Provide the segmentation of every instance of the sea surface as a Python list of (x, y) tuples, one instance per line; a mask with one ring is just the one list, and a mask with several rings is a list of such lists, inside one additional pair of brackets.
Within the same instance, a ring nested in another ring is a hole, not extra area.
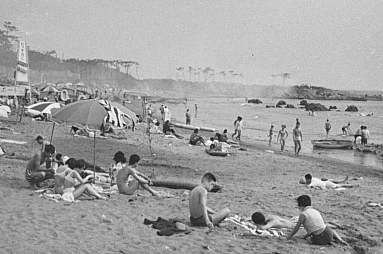
[[(172, 104), (168, 105), (172, 113), (172, 117), (182, 122), (185, 117), (185, 111), (187, 107), (195, 117), (195, 104), (197, 104), (197, 117), (192, 119), (192, 125), (200, 126), (213, 127), (222, 130), (226, 128), (231, 132), (233, 131), (233, 123), (238, 114), (244, 118), (245, 127), (242, 139), (251, 142), (267, 142), (268, 131), (271, 124), (275, 124), (275, 134), (272, 146), (278, 147), (280, 145), (276, 143), (276, 136), (282, 124), (286, 124), (290, 135), (287, 144), (289, 150), (293, 149), (293, 144), (291, 134), (297, 118), (300, 120), (303, 133), (303, 153), (329, 157), (345, 161), (374, 167), (383, 169), (383, 161), (378, 159), (374, 154), (364, 154), (350, 150), (313, 150), (311, 140), (316, 139), (325, 138), (324, 124), (328, 118), (332, 125), (330, 136), (337, 137), (342, 134), (341, 128), (350, 121), (353, 132), (362, 125), (367, 125), (371, 136), (368, 143), (383, 144), (383, 102), (375, 101), (362, 102), (358, 101), (321, 101), (309, 100), (309, 103), (313, 102), (322, 104), (326, 106), (336, 106), (339, 111), (316, 112), (314, 116), (309, 116), (308, 112), (303, 109), (298, 109), (300, 100), (283, 99), (289, 104), (296, 106), (296, 109), (279, 108), (266, 108), (266, 105), (274, 105), (281, 99), (265, 98), (260, 98), (264, 104), (246, 104), (244, 98), (193, 98), (185, 104)], [(359, 112), (346, 112), (344, 111), (348, 105), (354, 105), (358, 107)], [(374, 112), (372, 117), (363, 116), (371, 112)]]

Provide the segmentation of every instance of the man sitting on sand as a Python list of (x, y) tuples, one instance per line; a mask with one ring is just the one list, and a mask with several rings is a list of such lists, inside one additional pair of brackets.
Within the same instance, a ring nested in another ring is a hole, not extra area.
[(294, 224), (291, 220), (285, 219), (275, 215), (266, 215), (266, 216), (259, 212), (255, 212), (252, 216), (252, 221), (256, 224), (258, 229), (265, 230), (272, 228), (278, 229), (287, 228), (293, 228)]
[(338, 181), (330, 179), (321, 179), (313, 177), (312, 176), (311, 174), (307, 174), (305, 175), (305, 179), (303, 182), (302, 180), (299, 182), (304, 184), (309, 188), (322, 189), (320, 190), (328, 189), (347, 188), (351, 188), (356, 187), (356, 185), (348, 184), (344, 183), (348, 181), (348, 177), (347, 176), (344, 180)]
[(204, 141), (203, 137), (198, 134), (199, 132), (199, 130), (197, 129), (195, 129), (192, 134), (191, 134), (189, 143), (192, 145), (205, 145), (205, 141)]
[(304, 239), (310, 238), (312, 243), (316, 245), (330, 245), (333, 240), (339, 241), (341, 243), (347, 245), (347, 244), (335, 231), (331, 229), (325, 224), (320, 212), (315, 209), (311, 206), (311, 201), (310, 197), (306, 195), (302, 195), (297, 198), (298, 207), (302, 211), (300, 215), (297, 223), (295, 227), (292, 231), (287, 238), (289, 240), (296, 234), (302, 225), (307, 233), (304, 237)]
[(129, 162), (129, 166), (124, 166), (118, 171), (117, 176), (117, 183), (118, 189), (120, 194), (133, 195), (140, 187), (148, 191), (154, 196), (159, 196), (159, 194), (148, 186), (152, 184), (152, 182), (148, 177), (141, 173), (136, 169), (141, 158), (135, 154), (130, 156)]
[(196, 187), (191, 191), (189, 199), (190, 220), (192, 226), (208, 227), (212, 229), (227, 217), (229, 216), (230, 210), (226, 208), (218, 212), (215, 211), (207, 207), (207, 192), (211, 191), (216, 181), (216, 179), (214, 175), (210, 173), (205, 173), (201, 180), (201, 184)]
[(50, 168), (48, 169), (41, 167), (41, 155), (40, 153), (36, 153), (31, 159), (28, 163), (26, 167), (25, 176), (26, 181), (30, 183), (31, 187), (35, 187), (33, 188), (39, 187), (39, 184), (44, 181), (48, 179), (53, 179), (54, 177), (54, 170)]

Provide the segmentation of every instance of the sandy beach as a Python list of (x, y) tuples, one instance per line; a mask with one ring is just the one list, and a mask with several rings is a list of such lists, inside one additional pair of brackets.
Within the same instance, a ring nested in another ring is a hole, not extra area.
[[(144, 193), (136, 199), (115, 193), (108, 201), (84, 200), (77, 203), (54, 202), (41, 198), (29, 188), (24, 179), (26, 160), (0, 157), (0, 200), (2, 208), (0, 212), (0, 253), (382, 253), (382, 209), (364, 206), (369, 201), (382, 202), (383, 192), (381, 185), (383, 172), (379, 169), (306, 153), (300, 158), (293, 157), (290, 151), (281, 155), (276, 144), (270, 149), (261, 141), (247, 132), (244, 136), (244, 142), (252, 144), (247, 151), (237, 151), (231, 156), (226, 158), (212, 157), (205, 153), (203, 147), (188, 146), (187, 140), (172, 139), (157, 135), (153, 137), (153, 149), (156, 156), (150, 158), (144, 129), (141, 125), (138, 131), (125, 140), (97, 139), (97, 164), (106, 168), (111, 164), (114, 152), (120, 150), (129, 155), (138, 152), (144, 159), (145, 164), (139, 168), (149, 176), (153, 171), (156, 179), (178, 179), (197, 183), (204, 172), (213, 172), (224, 189), (222, 193), (209, 193), (209, 205), (213, 208), (229, 207), (233, 213), (247, 217), (256, 211), (291, 217), (299, 215), (295, 199), (298, 195), (307, 194), (312, 197), (314, 207), (319, 209), (326, 221), (338, 225), (337, 230), (351, 246), (334, 245), (327, 247), (314, 246), (302, 239), (288, 241), (284, 238), (266, 238), (251, 236), (244, 230), (227, 222), (210, 233), (208, 229), (194, 228), (188, 235), (157, 236), (156, 231), (143, 223), (144, 218), (155, 219), (159, 216), (167, 219), (172, 218), (188, 219), (188, 193), (183, 190), (159, 189), (174, 194), (174, 198), (153, 198)], [(9, 121), (1, 121), (2, 126), (11, 127), (15, 132), (1, 131), (0, 138), (27, 141), (27, 145), (2, 144), (8, 152), (29, 156), (31, 142), (39, 133), (49, 138), (53, 124), (46, 122), (34, 122), (27, 118), (18, 126)], [(68, 127), (63, 125), (56, 128), (53, 141), (57, 151), (63, 154), (92, 161), (92, 139), (70, 136)], [(341, 191), (328, 190), (324, 191), (308, 189), (297, 183), (305, 173), (311, 173), (315, 176), (340, 179), (346, 176), (362, 177), (357, 188)], [(226, 121), (228, 113), (217, 115), (215, 110), (224, 104), (211, 104), (209, 113), (206, 105), (201, 107), (197, 123), (207, 125), (213, 122), (205, 116), (214, 116), (213, 125), (222, 128), (231, 126), (231, 118)], [(270, 111), (252, 109), (260, 119), (266, 115), (274, 121), (281, 115), (278, 110)], [(295, 111), (287, 117), (292, 123), (298, 115), (307, 126), (313, 125), (304, 111)], [(174, 116), (182, 120), (184, 105), (173, 106)], [(261, 120), (258, 129), (265, 129), (269, 123)], [(297, 236), (304, 236), (302, 229)], [(103, 215), (108, 219), (108, 223), (102, 219)]]

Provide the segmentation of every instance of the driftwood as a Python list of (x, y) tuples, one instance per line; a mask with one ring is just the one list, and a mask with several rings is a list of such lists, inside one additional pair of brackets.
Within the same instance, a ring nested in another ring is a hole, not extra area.
[[(182, 189), (191, 190), (195, 188), (199, 184), (181, 181), (159, 180), (152, 180), (153, 186), (157, 187), (161, 187), (175, 189)], [(211, 192), (219, 192), (223, 187), (217, 184), (214, 184), (214, 186)]]

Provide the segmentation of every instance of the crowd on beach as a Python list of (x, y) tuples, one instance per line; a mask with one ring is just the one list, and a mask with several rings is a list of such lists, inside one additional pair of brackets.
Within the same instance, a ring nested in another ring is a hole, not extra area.
[[(39, 188), (42, 182), (50, 179), (54, 179), (54, 190), (56, 194), (62, 195), (63, 200), (74, 201), (86, 195), (107, 201), (108, 197), (98, 192), (94, 185), (96, 179), (110, 184), (122, 195), (134, 195), (139, 190), (146, 191), (152, 195), (161, 197), (161, 192), (154, 190), (152, 179), (139, 171), (140, 156), (136, 154), (131, 155), (128, 160), (122, 151), (116, 152), (113, 158), (113, 163), (108, 170), (104, 170), (88, 163), (82, 159), (70, 158), (56, 152), (55, 147), (50, 143), (46, 142), (42, 136), (38, 136), (34, 142), (34, 154), (26, 167), (25, 178), (33, 188)], [(287, 240), (292, 239), (302, 225), (306, 232), (305, 239), (311, 239), (311, 243), (319, 245), (327, 245), (334, 241), (347, 244), (335, 231), (326, 224), (320, 212), (312, 206), (312, 198), (307, 195), (301, 195), (296, 200), (300, 213), (297, 221), (293, 221), (289, 218), (268, 214), (258, 211), (251, 215), (252, 222), (260, 229), (265, 230), (272, 228), (288, 230)], [(190, 191), (189, 198), (190, 226), (205, 227), (212, 229), (230, 216), (231, 212), (227, 207), (218, 211), (208, 208), (208, 192), (212, 190), (217, 181), (216, 177), (211, 173), (205, 173), (202, 177), (199, 185)], [(194, 129), (190, 135), (189, 144), (205, 146), (210, 150), (224, 152), (226, 146), (240, 141), (244, 123), (243, 117), (238, 116), (234, 122), (234, 129), (231, 139), (227, 129), (206, 140), (199, 133), (199, 129)], [(348, 181), (357, 179), (336, 180), (332, 179), (321, 179), (314, 177), (309, 173), (299, 181), (307, 187), (321, 190), (328, 189), (341, 189), (357, 187), (357, 185), (348, 184)], [(163, 124), (162, 134), (178, 136), (171, 124), (171, 114), (167, 106), (161, 106), (161, 120)], [(292, 132), (296, 156), (298, 156), (301, 149), (302, 135), (300, 120), (296, 118), (296, 125)], [(281, 145), (281, 151), (284, 151), (286, 140), (289, 135), (285, 124), (283, 124), (277, 138)], [(154, 131), (159, 132), (160, 121), (155, 119), (150, 105), (147, 109), (149, 118), (150, 116), (154, 124)], [(185, 114), (187, 126), (191, 123), (191, 112), (187, 109)], [(274, 132), (274, 124), (269, 131), (269, 144), (271, 145)], [(330, 122), (326, 120), (325, 127), (327, 135), (331, 128)]]

